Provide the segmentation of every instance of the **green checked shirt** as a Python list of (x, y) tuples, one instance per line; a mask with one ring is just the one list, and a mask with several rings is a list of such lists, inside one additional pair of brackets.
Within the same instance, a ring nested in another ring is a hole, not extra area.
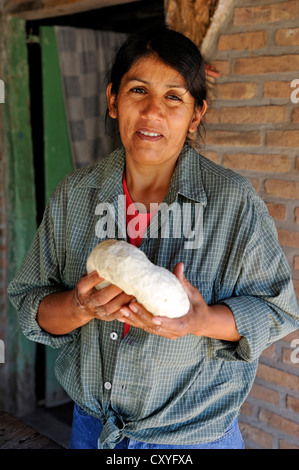
[[(75, 171), (66, 177), (55, 190), (45, 211), (44, 217), (28, 254), (15, 278), (9, 287), (9, 296), (19, 314), (22, 330), (29, 339), (60, 349), (55, 368), (57, 378), (73, 400), (90, 415), (101, 419), (104, 425), (99, 441), (99, 448), (112, 448), (125, 437), (150, 443), (185, 445), (212, 441), (223, 435), (237, 415), (254, 381), (259, 357), (264, 348), (299, 327), (299, 312), (288, 264), (278, 243), (275, 227), (264, 204), (246, 179), (213, 163), (185, 144), (177, 164), (161, 213), (157, 213), (139, 247), (152, 262), (172, 271), (177, 262), (183, 262), (187, 279), (199, 289), (208, 304), (224, 303), (232, 310), (241, 340), (236, 343), (188, 335), (173, 341), (133, 327), (123, 339), (123, 323), (94, 320), (66, 335), (52, 335), (41, 329), (36, 320), (39, 303), (46, 296), (54, 292), (72, 289), (85, 271), (86, 260), (91, 250), (104, 238), (126, 239), (122, 178), (125, 162), (125, 152), (122, 147), (97, 164)], [(186, 209), (185, 217), (181, 217), (178, 208)]]

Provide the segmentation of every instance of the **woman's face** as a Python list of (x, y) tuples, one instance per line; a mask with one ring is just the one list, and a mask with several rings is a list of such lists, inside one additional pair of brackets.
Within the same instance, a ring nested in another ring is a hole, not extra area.
[(185, 141), (188, 132), (195, 132), (206, 109), (206, 104), (201, 108), (195, 106), (195, 101), (192, 95), (188, 92), (185, 80), (176, 70), (164, 63), (154, 56), (149, 56), (140, 59), (134, 63), (130, 70), (123, 76), (117, 96), (111, 93), (111, 83), (107, 89), (107, 93), (109, 113), (112, 118), (118, 118), (121, 139), (126, 151), (126, 158), (141, 164), (174, 164), (180, 153)]

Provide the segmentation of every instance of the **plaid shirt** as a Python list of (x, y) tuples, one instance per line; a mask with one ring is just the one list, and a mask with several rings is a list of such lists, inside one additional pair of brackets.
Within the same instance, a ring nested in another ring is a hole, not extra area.
[[(200, 291), (208, 304), (224, 303), (232, 310), (241, 339), (238, 343), (188, 335), (173, 341), (133, 327), (123, 339), (123, 323), (101, 321), (96, 319), (66, 335), (52, 335), (41, 329), (36, 320), (39, 303), (48, 294), (73, 288), (85, 270), (86, 260), (90, 252), (101, 240), (99, 226), (104, 217), (111, 234), (118, 238), (125, 238), (125, 216), (119, 205), (123, 193), (122, 178), (125, 161), (125, 153), (122, 147), (97, 164), (75, 171), (64, 179), (53, 193), (31, 248), (16, 277), (9, 287), (9, 296), (20, 316), (20, 323), (24, 333), (29, 339), (61, 349), (55, 367), (57, 378), (73, 400), (89, 414), (102, 420), (104, 425), (99, 441), (99, 448), (112, 448), (125, 437), (151, 443), (178, 444), (202, 443), (214, 440), (223, 435), (237, 415), (254, 381), (259, 357), (264, 348), (299, 327), (299, 311), (293, 288), (289, 266), (278, 243), (275, 226), (264, 204), (245, 178), (208, 160), (186, 144), (179, 158), (165, 202), (170, 214), (169, 237), (161, 236), (161, 216), (154, 217), (140, 246), (151, 261), (172, 271), (177, 262), (184, 261), (186, 278)], [(188, 203), (202, 209), (191, 213), (192, 227), (198, 227), (200, 234), (198, 246), (187, 249), (185, 236), (177, 237), (179, 227), (171, 209), (174, 203)]]

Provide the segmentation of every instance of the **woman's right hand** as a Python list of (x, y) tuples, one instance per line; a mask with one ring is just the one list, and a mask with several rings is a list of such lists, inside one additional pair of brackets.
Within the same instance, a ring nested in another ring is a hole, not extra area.
[(123, 313), (120, 313), (120, 309), (124, 306), (128, 305), (134, 298), (132, 295), (128, 295), (118, 287), (111, 284), (101, 289), (97, 290), (95, 287), (105, 279), (102, 279), (95, 270), (92, 273), (84, 275), (80, 278), (76, 286), (72, 292), (72, 306), (75, 313), (81, 317), (83, 321), (89, 318), (96, 318), (107, 321), (123, 318)]
[(95, 272), (87, 274), (80, 278), (75, 288), (69, 291), (57, 292), (47, 295), (41, 302), (37, 314), (37, 320), (41, 328), (52, 334), (61, 335), (69, 333), (77, 328), (82, 326), (94, 318), (97, 318), (106, 321), (121, 320), (125, 319), (124, 313), (119, 312), (121, 308), (129, 304), (133, 297), (124, 293), (121, 289), (114, 285), (110, 285), (98, 291), (95, 286), (104, 280)]

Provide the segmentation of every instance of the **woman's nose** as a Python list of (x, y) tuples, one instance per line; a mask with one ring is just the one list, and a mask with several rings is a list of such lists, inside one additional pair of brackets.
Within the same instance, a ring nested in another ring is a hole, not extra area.
[(144, 107), (142, 113), (143, 116), (149, 118), (149, 117), (158, 119), (157, 118), (161, 119), (163, 116), (163, 104), (159, 98), (155, 97), (148, 97), (148, 98), (144, 104)]

